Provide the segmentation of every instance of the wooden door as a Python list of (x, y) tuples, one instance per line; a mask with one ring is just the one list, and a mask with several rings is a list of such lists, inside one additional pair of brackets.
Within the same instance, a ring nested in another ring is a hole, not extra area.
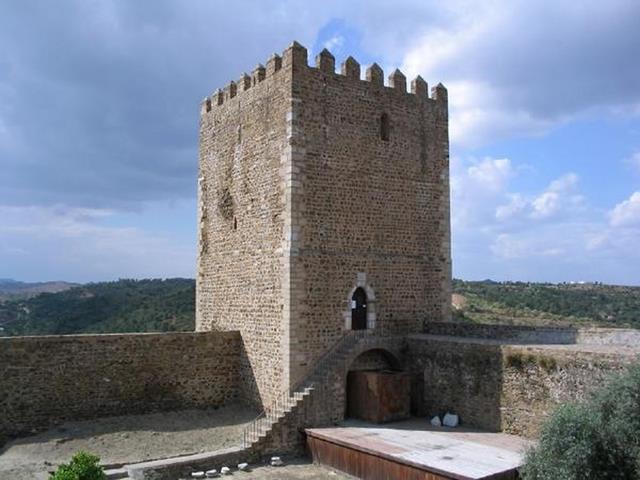
[(359, 287), (355, 291), (352, 297), (352, 329), (355, 330), (367, 329), (367, 298), (364, 289)]

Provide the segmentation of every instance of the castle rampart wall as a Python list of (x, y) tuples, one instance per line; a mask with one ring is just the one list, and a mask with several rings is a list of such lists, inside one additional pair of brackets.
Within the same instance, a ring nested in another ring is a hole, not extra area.
[(205, 333), (115, 334), (26, 337), (0, 337), (0, 445), (2, 438), (44, 429), (67, 420), (91, 419), (101, 416), (146, 413), (154, 411), (221, 406), (231, 401), (241, 400), (240, 382), (252, 381), (240, 375), (242, 348), (239, 332)]
[[(555, 409), (565, 402), (581, 400), (598, 388), (602, 387), (611, 376), (622, 371), (637, 358), (638, 348), (637, 344), (632, 348), (617, 344), (592, 344), (588, 343), (544, 345), (520, 344), (474, 337), (484, 332), (470, 327), (471, 336), (466, 338), (418, 334), (408, 337), (407, 357), (412, 361), (407, 365), (414, 374), (413, 404), (417, 415), (430, 417), (450, 412), (458, 414), (463, 425), (494, 431), (502, 431), (531, 438), (537, 437), (544, 422)], [(550, 329), (522, 329), (518, 331), (508, 326), (504, 331), (503, 340), (513, 334), (522, 335), (519, 339), (525, 341), (533, 340), (536, 334), (543, 338), (549, 335)], [(486, 326), (499, 333), (501, 326)]]

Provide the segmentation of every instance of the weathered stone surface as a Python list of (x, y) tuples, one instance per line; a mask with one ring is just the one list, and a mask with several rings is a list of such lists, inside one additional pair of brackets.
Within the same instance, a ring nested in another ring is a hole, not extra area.
[[(434, 415), (452, 411), (458, 414), (462, 424), (494, 431), (502, 431), (535, 439), (542, 424), (554, 409), (563, 402), (581, 399), (605, 383), (612, 374), (620, 371), (637, 358), (635, 354), (627, 352), (621, 347), (607, 351), (589, 350), (589, 346), (564, 345), (534, 346), (502, 344), (498, 341), (479, 338), (462, 338), (424, 335), (408, 336), (408, 357), (416, 383), (414, 404), (419, 415)], [(534, 330), (526, 329), (527, 335), (534, 335)], [(505, 335), (514, 332), (508, 326)], [(494, 326), (492, 330), (499, 333), (499, 328)], [(542, 328), (545, 335), (549, 332)]]
[(242, 361), (242, 396), (252, 403), (261, 406), (282, 390), (283, 367), (282, 362), (283, 327), (282, 322), (283, 297), (282, 278), (284, 271), (283, 234), (285, 226), (285, 205), (283, 177), (284, 156), (288, 150), (288, 114), (290, 110), (292, 63), (290, 55), (272, 57), (265, 68), (257, 67), (253, 74), (254, 81), (251, 87), (212, 109), (209, 115), (203, 115), (200, 122), (199, 245), (196, 329), (202, 331), (240, 330), (247, 354)]
[(205, 471), (215, 464), (236, 463), (242, 458), (246, 458), (248, 452), (238, 446), (221, 450), (158, 460), (151, 461), (128, 465), (125, 467), (131, 479), (138, 480), (170, 480), (181, 478), (189, 477), (192, 471), (201, 469)]
[(448, 123), (446, 90), (439, 86), (439, 101), (428, 97), (421, 83), (416, 94), (406, 93), (406, 78), (397, 70), (392, 76), (393, 87), (384, 87), (382, 70), (375, 65), (367, 70), (367, 81), (359, 80), (359, 66), (353, 58), (345, 62), (344, 75), (336, 74), (332, 55), (327, 50), (318, 55), (317, 68), (308, 67), (306, 49), (295, 43), (281, 55), (280, 69), (268, 63), (265, 79), (203, 111), (200, 122), (199, 247), (197, 287), (197, 330), (240, 329), (247, 354), (243, 362), (243, 374), (248, 380), (242, 394), (255, 404), (268, 406), (274, 398), (306, 376), (319, 357), (350, 329), (351, 297), (358, 286), (367, 291), (367, 327), (382, 332), (408, 333), (421, 331), (425, 322), (449, 319), (451, 270), (450, 261)]
[(442, 425), (448, 427), (453, 428), (457, 427), (459, 423), (459, 419), (458, 415), (450, 413), (446, 413), (443, 418), (442, 423)]
[(26, 337), (0, 337), (0, 436), (29, 432), (33, 429), (43, 429), (65, 420), (87, 419), (107, 415), (117, 415), (186, 408), (219, 406), (239, 397), (241, 342), (238, 332), (202, 333), (124, 334)]

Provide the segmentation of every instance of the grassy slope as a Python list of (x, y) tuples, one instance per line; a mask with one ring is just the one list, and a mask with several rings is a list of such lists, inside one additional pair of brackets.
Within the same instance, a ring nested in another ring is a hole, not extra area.
[[(44, 293), (32, 298), (0, 302), (0, 327), (4, 327), (4, 335), (25, 335), (194, 330), (195, 282), (191, 279), (168, 279), (164, 280), (120, 280), (116, 282), (94, 283), (57, 293)], [(462, 306), (454, 310), (454, 319), (468, 322), (531, 325), (586, 325), (640, 327), (640, 287), (625, 287), (602, 285), (539, 284), (518, 282), (470, 282), (454, 280), (454, 303)]]
[(6, 301), (0, 305), (0, 324), (5, 328), (4, 335), (27, 335), (89, 333), (194, 330), (195, 294), (194, 280), (188, 279), (168, 279), (166, 280), (126, 280), (89, 284), (58, 293), (45, 293), (29, 299)]
[(630, 327), (640, 327), (640, 287), (630, 287), (595, 284), (552, 284), (513, 282), (469, 282), (455, 279), (453, 291), (464, 298), (461, 309), (454, 309), (457, 320), (481, 323), (498, 323), (528, 325), (588, 325)]

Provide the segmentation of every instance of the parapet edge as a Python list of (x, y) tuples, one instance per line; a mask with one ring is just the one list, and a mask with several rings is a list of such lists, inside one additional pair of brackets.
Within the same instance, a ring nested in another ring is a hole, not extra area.
[(410, 90), (407, 92), (406, 77), (398, 68), (388, 78), (388, 86), (384, 86), (384, 73), (381, 67), (375, 63), (365, 69), (365, 78), (361, 78), (361, 65), (350, 55), (341, 65), (339, 73), (335, 69), (335, 58), (328, 49), (324, 49), (315, 57), (315, 66), (309, 66), (308, 61), (308, 50), (295, 40), (279, 55), (275, 53), (267, 60), (266, 67), (261, 64), (256, 65), (250, 76), (247, 72), (241, 74), (238, 81), (232, 81), (222, 89), (218, 89), (212, 94), (204, 98), (201, 104), (201, 114), (205, 114), (228, 101), (278, 73), (284, 65), (291, 68), (294, 72), (304, 69), (319, 71), (327, 75), (334, 75), (392, 90), (405, 95), (412, 95), (444, 104), (448, 102), (447, 90), (441, 82), (432, 88), (430, 97), (427, 82), (419, 75), (410, 82)]

